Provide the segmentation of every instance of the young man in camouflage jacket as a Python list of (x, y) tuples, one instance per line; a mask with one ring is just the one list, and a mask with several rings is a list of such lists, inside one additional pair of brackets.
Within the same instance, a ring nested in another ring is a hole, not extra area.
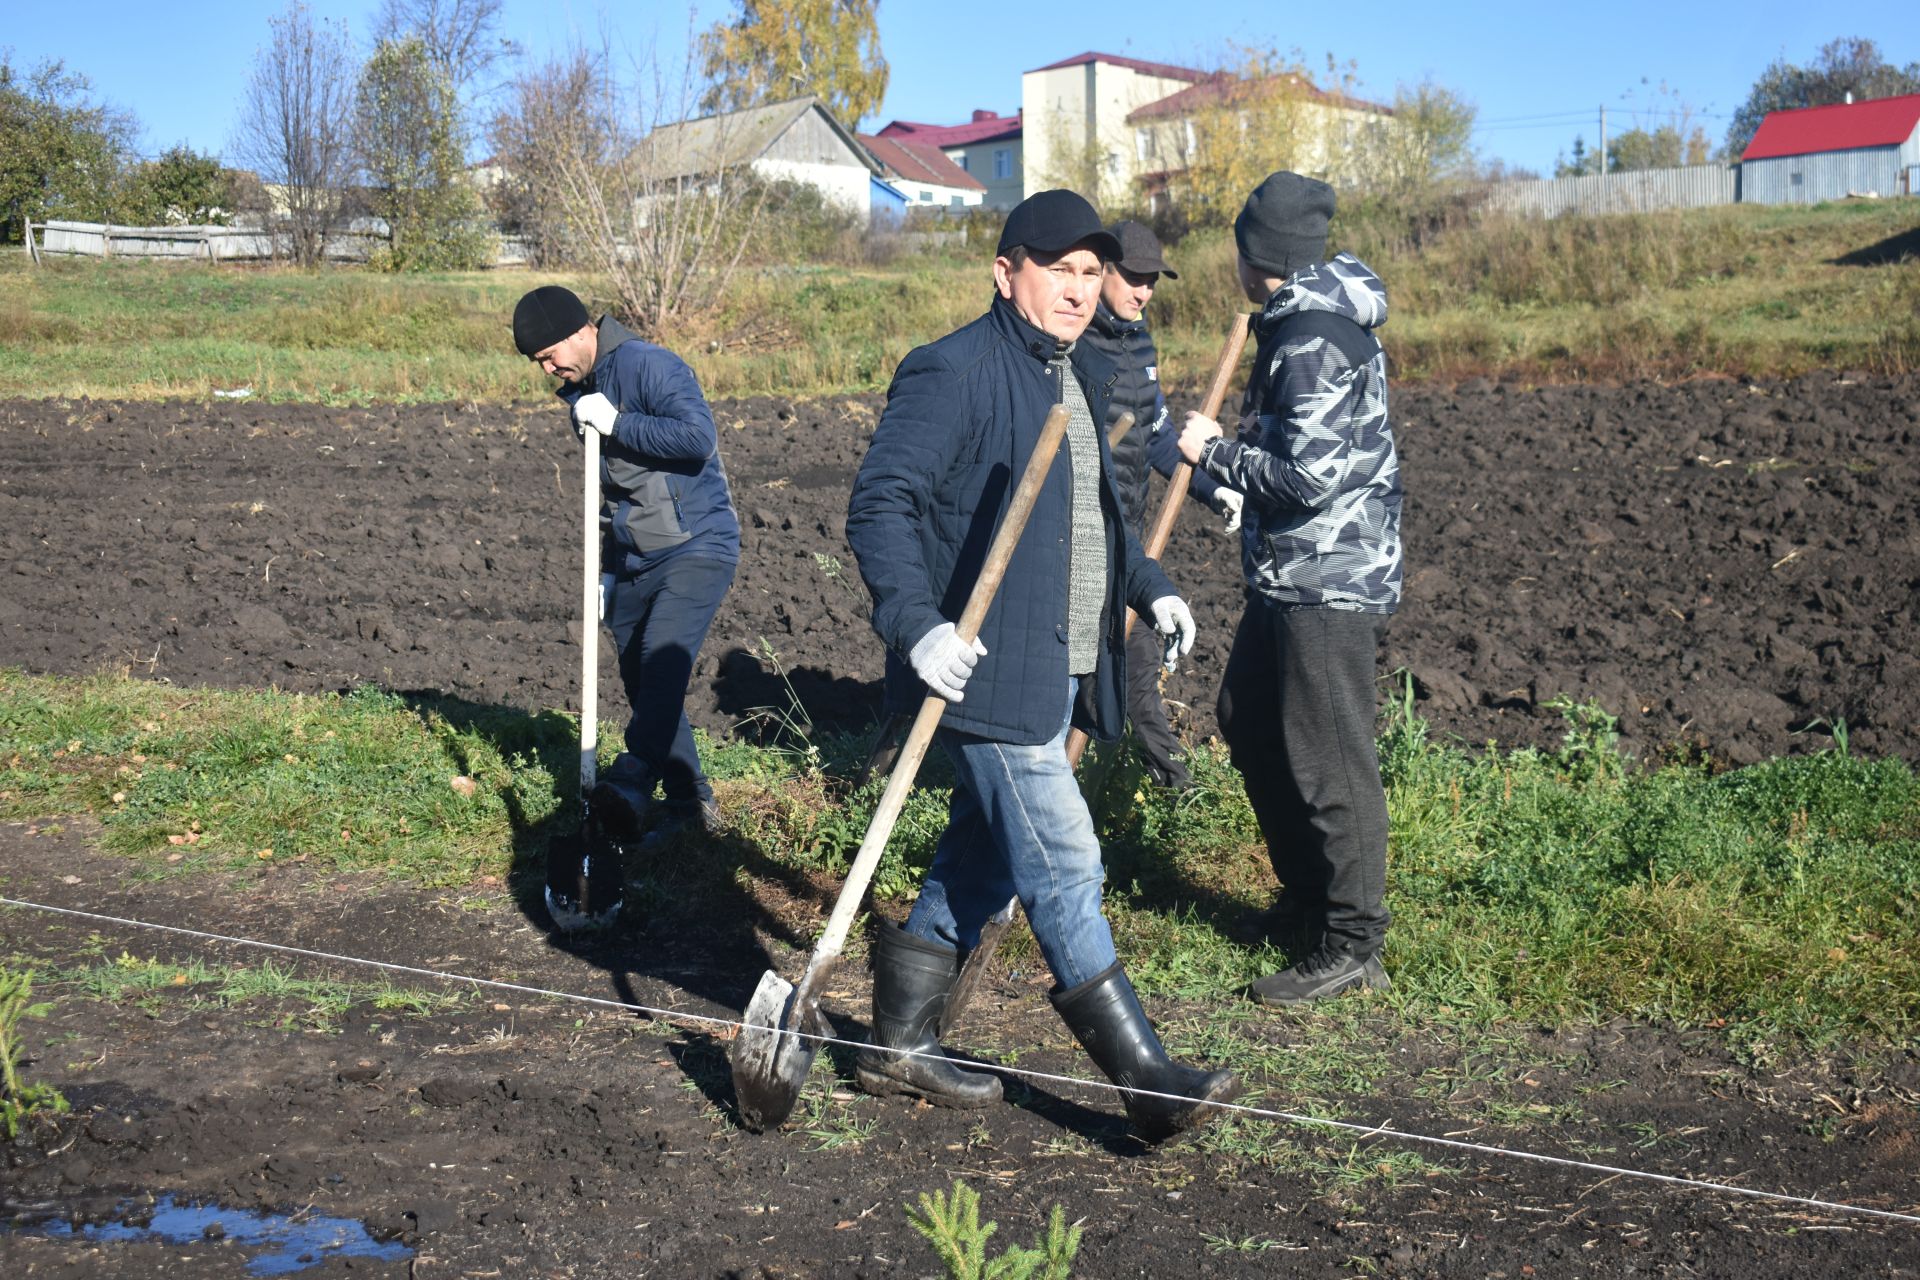
[(1349, 253), (1326, 260), (1326, 237), (1336, 198), (1326, 183), (1278, 171), (1253, 191), (1235, 224), (1239, 277), (1249, 299), (1262, 307), (1254, 369), (1244, 399), (1238, 440), (1225, 440), (1216, 422), (1188, 414), (1179, 444), (1196, 468), (1244, 495), (1242, 558), (1250, 598), (1233, 644), (1218, 701), (1220, 730), (1243, 777), (1283, 892), (1265, 920), (1270, 934), (1317, 940), (1297, 964), (1252, 985), (1255, 999), (1287, 1005), (1389, 983), (1378, 956), (1389, 921), (1384, 899), (1388, 815), (1374, 745), (1376, 650), (1402, 591), (1401, 486), (1388, 414), (1385, 357), (1372, 331), (1386, 321), (1386, 296), (1379, 278)]

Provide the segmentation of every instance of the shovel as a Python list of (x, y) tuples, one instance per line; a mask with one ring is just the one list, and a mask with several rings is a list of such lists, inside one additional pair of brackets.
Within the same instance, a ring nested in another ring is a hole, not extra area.
[[(1014, 918), (1019, 902), (1015, 898), (983, 924), (977, 944), (968, 952), (951, 991), (938, 1033), (944, 1039), (955, 1027), (983, 977), (987, 965)], [(1240, 361), (1252, 316), (1237, 312), (1228, 331), (1200, 410), (1203, 416), (1216, 420), (1232, 377)], [(1146, 557), (1157, 561), (1165, 548), (1180, 509), (1186, 497), (1193, 470), (1183, 459), (1175, 468), (1142, 552)], [(1076, 768), (1089, 742), (1088, 734), (1076, 728), (1067, 737), (1066, 752), (1070, 768)], [(1138, 617), (1129, 609), (1124, 632), (1129, 636)]]
[[(818, 1039), (825, 1031), (819, 1011), (821, 993), (840, 957), (841, 949), (947, 703), (930, 693), (921, 705), (823, 933), (797, 987), (771, 969), (764, 974), (744, 1014), (742, 1027), (731, 1052), (732, 1074), (741, 1121), (755, 1133), (779, 1126), (791, 1114), (818, 1051)], [(1061, 445), (1068, 423), (1068, 411), (1058, 404), (1050, 411), (955, 629), (962, 642), (974, 641)]]
[(578, 831), (548, 846), (545, 899), (549, 913), (563, 932), (610, 924), (622, 906), (622, 867), (618, 850), (607, 840), (591, 810), (589, 795), (596, 781), (600, 580), (599, 576), (600, 434), (591, 428), (583, 430), (584, 454), (582, 560), (582, 710), (580, 723), (579, 776), (580, 821)]

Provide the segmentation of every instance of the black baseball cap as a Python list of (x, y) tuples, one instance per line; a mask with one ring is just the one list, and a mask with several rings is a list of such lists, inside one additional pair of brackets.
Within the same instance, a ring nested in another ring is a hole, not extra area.
[(1017, 245), (1042, 253), (1060, 253), (1082, 244), (1093, 249), (1104, 262), (1114, 260), (1121, 256), (1121, 243), (1103, 225), (1094, 207), (1078, 193), (1065, 189), (1052, 189), (1026, 198), (1009, 213), (995, 253), (1002, 256)]
[(1122, 269), (1137, 274), (1159, 274), (1171, 279), (1178, 279), (1178, 273), (1164, 261), (1162, 246), (1151, 230), (1141, 222), (1123, 219), (1110, 229), (1120, 246), (1120, 253), (1114, 261)]

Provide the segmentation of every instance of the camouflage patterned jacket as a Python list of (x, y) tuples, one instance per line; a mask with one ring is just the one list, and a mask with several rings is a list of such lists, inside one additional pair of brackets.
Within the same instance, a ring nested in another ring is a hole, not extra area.
[(1247, 584), (1264, 602), (1279, 608), (1322, 607), (1390, 615), (1400, 602), (1402, 578), (1401, 497), (1395, 441), (1388, 420), (1385, 356), (1372, 331), (1386, 321), (1385, 289), (1376, 275), (1355, 257), (1345, 253), (1297, 272), (1271, 296), (1255, 324), (1259, 347), (1245, 397), (1239, 438), (1214, 440), (1201, 455), (1200, 468), (1217, 481), (1246, 495), (1241, 541)]

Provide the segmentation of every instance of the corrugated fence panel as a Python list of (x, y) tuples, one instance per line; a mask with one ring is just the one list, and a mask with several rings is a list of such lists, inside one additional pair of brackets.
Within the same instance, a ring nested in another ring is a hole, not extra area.
[(1870, 193), (1880, 196), (1903, 195), (1899, 147), (1877, 147), (1755, 160), (1743, 165), (1742, 201), (1762, 204), (1814, 203)]
[(1589, 214), (1635, 212), (1732, 204), (1739, 198), (1739, 177), (1736, 169), (1720, 165), (1699, 165), (1666, 169), (1634, 171), (1556, 179), (1503, 183), (1491, 187), (1488, 196), (1488, 207), (1531, 216), (1554, 216), (1566, 213)]

